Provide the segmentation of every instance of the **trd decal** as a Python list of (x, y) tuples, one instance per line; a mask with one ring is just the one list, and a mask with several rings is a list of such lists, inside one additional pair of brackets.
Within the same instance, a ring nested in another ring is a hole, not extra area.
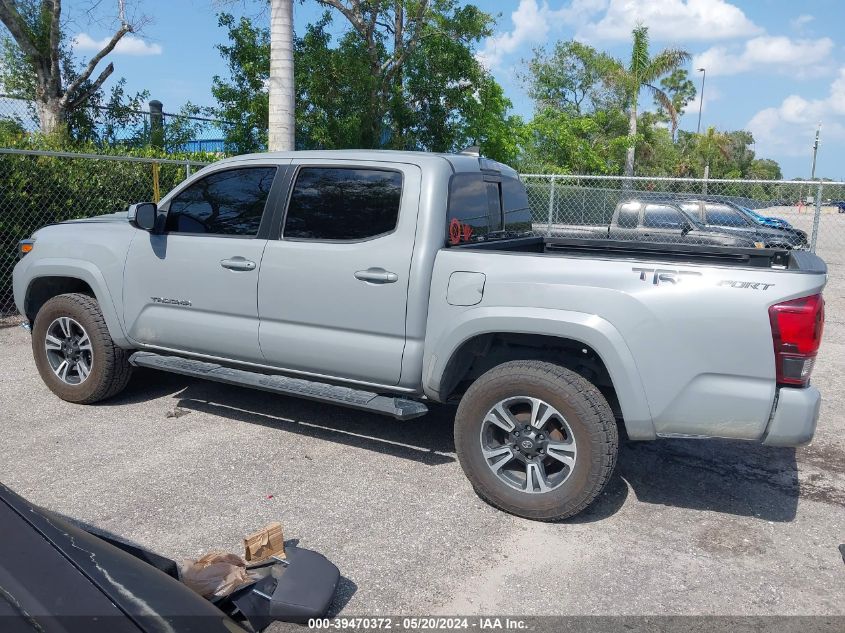
[(640, 281), (650, 281), (655, 285), (662, 283), (678, 284), (683, 278), (692, 276), (697, 277), (702, 275), (702, 273), (691, 271), (681, 271), (673, 269), (659, 269), (643, 268), (633, 267), (632, 271), (638, 273)]
[(724, 286), (743, 289), (763, 290), (764, 291), (776, 284), (762, 283), (760, 282), (738, 281), (728, 280), (723, 280), (718, 283), (720, 287)]
[(175, 305), (184, 306), (188, 307), (192, 305), (191, 301), (187, 300), (168, 298), (155, 297), (151, 297), (151, 300), (155, 303), (171, 305)]

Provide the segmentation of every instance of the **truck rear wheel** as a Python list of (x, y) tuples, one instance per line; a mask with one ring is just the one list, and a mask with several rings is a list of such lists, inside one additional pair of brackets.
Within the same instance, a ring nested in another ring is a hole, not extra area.
[(613, 414), (606, 400), (597, 388), (577, 373), (552, 363), (537, 361), (511, 361), (495, 367), (477, 379), (466, 392), (459, 405), (455, 422), (455, 441), (458, 458), (466, 475), (481, 498), (497, 508), (525, 518), (548, 521), (565, 519), (583, 511), (606, 486), (615, 465), (618, 448), (618, 434)]
[(76, 403), (89, 404), (114, 396), (125, 388), (131, 376), (131, 367), (128, 362), (129, 352), (114, 344), (96, 300), (88, 295), (74, 293), (57, 296), (47, 301), (37, 313), (32, 330), (32, 345), (35, 362), (42, 379), (51, 391), (63, 400)]

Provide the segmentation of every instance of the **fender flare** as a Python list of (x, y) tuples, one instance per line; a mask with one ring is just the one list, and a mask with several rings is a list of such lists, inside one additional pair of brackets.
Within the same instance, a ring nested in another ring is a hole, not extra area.
[(465, 342), (479, 335), (499, 333), (532, 334), (569, 339), (588, 345), (597, 353), (607, 368), (619, 401), (628, 435), (631, 439), (647, 440), (656, 438), (652, 417), (641, 376), (632, 353), (621, 334), (611, 323), (599, 316), (580, 312), (538, 308), (486, 307), (464, 311), (450, 326), (441, 339), (434, 341), (426, 340), (424, 366), (424, 391), (428, 397), (439, 401), (442, 378), (451, 358)]
[(92, 290), (102, 312), (111, 336), (116, 345), (129, 349), (133, 346), (126, 334), (111, 292), (101, 271), (89, 261), (67, 258), (46, 258), (34, 261), (27, 271), (26, 289), (24, 303), (28, 298), (33, 282), (40, 278), (49, 277), (66, 277), (78, 279), (86, 283)]

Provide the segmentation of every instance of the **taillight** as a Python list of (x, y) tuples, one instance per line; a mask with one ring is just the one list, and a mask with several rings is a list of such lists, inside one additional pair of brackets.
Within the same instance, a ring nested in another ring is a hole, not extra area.
[(769, 308), (769, 312), (775, 355), (777, 383), (783, 385), (795, 385), (806, 386), (813, 368), (822, 336), (824, 321), (824, 301), (821, 293), (776, 304)]

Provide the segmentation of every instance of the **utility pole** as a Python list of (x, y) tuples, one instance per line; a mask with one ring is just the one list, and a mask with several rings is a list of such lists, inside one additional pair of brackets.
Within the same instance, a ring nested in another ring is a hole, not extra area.
[(811, 173), (811, 180), (815, 179), (816, 162), (818, 149), (819, 145), (819, 138), (820, 134), (821, 122), (819, 122), (816, 130), (815, 139), (813, 147), (813, 155)]
[(704, 97), (704, 93), (706, 74), (706, 68), (699, 68), (698, 71), (702, 73), (702, 77), (700, 97), (699, 104), (699, 114), (698, 119), (697, 134), (700, 134), (701, 122), (702, 116), (702, 112)]
[[(811, 171), (811, 175), (810, 179), (811, 181), (815, 179), (815, 174), (817, 158), (817, 154), (819, 145), (819, 141), (821, 122), (819, 122), (817, 128), (815, 136), (815, 140), (813, 146), (813, 154)], [(808, 185), (807, 199), (811, 194), (812, 189), (812, 185)]]

